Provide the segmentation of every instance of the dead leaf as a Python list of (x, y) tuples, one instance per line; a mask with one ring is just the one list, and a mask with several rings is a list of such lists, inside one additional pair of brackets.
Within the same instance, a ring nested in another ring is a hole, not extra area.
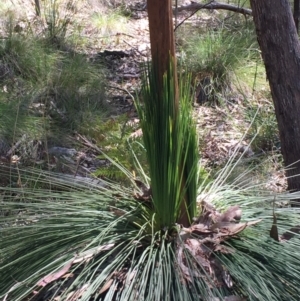
[(206, 225), (202, 223), (194, 225), (191, 226), (191, 231), (196, 232), (198, 234), (210, 233), (213, 231), (210, 229), (208, 229), (207, 225)]
[[(79, 299), (83, 294), (85, 290), (89, 287), (89, 284), (87, 283), (85, 284), (80, 288), (75, 291), (70, 292), (67, 296), (66, 301), (75, 301), (79, 300)], [(60, 297), (58, 297), (58, 301), (60, 300)]]
[(218, 251), (224, 254), (231, 254), (235, 253), (235, 250), (232, 248), (228, 247), (224, 245), (216, 245), (215, 249), (213, 250), (216, 252)]
[(38, 280), (37, 286), (41, 286), (44, 287), (48, 284), (60, 278), (68, 272), (73, 263), (73, 260), (71, 260), (62, 268), (58, 271), (59, 272), (49, 274), (39, 281)]
[(192, 282), (192, 279), (189, 270), (185, 265), (183, 261), (183, 248), (181, 245), (178, 249), (177, 258), (178, 265), (180, 268), (183, 274), (184, 279), (189, 282)]
[(139, 200), (140, 201), (145, 201), (149, 202), (151, 200), (152, 196), (152, 191), (151, 187), (149, 187), (141, 181), (136, 179), (134, 181), (138, 188), (141, 190), (142, 194), (138, 193), (135, 193), (134, 195), (135, 199)]
[(138, 129), (138, 130), (132, 133), (132, 135), (131, 133), (129, 137), (135, 139), (141, 137), (143, 134), (142, 129)]
[(75, 258), (74, 258), (73, 262), (74, 264), (77, 263), (89, 260), (94, 256), (103, 251), (111, 250), (115, 245), (116, 244), (109, 244), (93, 248), (81, 253)]
[(224, 282), (228, 288), (232, 288), (233, 286), (233, 281), (231, 276), (228, 271), (223, 269), (222, 274), (222, 278)]
[(241, 224), (237, 224), (229, 222), (218, 222), (214, 223), (209, 229), (211, 230), (209, 231), (218, 232), (221, 230), (228, 230), (230, 228), (234, 227), (236, 225), (243, 225)]
[(225, 232), (219, 233), (218, 232), (218, 236), (224, 236), (228, 235), (230, 236), (235, 235), (241, 232), (246, 228), (252, 225), (254, 225), (260, 222), (262, 220), (256, 220), (258, 221), (254, 221), (243, 223), (239, 223), (237, 224), (233, 223), (229, 223), (225, 226), (219, 229), (222, 230), (226, 230)]
[(294, 237), (296, 233), (297, 234), (300, 234), (300, 225), (298, 225), (292, 228), (291, 229), (280, 236), (280, 241), (287, 241)]
[(199, 263), (203, 266), (201, 267), (210, 267), (210, 263), (208, 259), (209, 256), (207, 256), (208, 252), (210, 255), (211, 251), (212, 250), (207, 250), (204, 245), (202, 245), (200, 241), (196, 239), (187, 239), (186, 243), (185, 244), (186, 250), (187, 248), (197, 261)]
[(65, 275), (60, 278), (62, 278), (66, 279), (67, 278), (73, 277), (75, 275), (72, 273), (69, 273), (65, 274)]
[(224, 298), (224, 301), (246, 301), (247, 299), (243, 297), (232, 295), (230, 296), (228, 296)]
[(16, 155), (13, 155), (10, 159), (11, 163), (16, 164), (14, 163), (19, 163), (20, 159), (21, 158)]
[[(202, 210), (201, 215), (194, 219), (194, 223), (188, 228), (182, 228), (178, 234), (179, 238), (178, 241), (177, 262), (182, 274), (183, 281), (192, 282), (195, 277), (207, 278), (207, 284), (215, 287), (226, 286), (230, 288), (235, 284), (229, 273), (224, 267), (216, 258), (215, 252), (220, 252), (226, 254), (232, 254), (236, 250), (221, 244), (225, 240), (239, 233), (248, 227), (258, 223), (262, 220), (251, 221), (242, 223), (236, 223), (241, 219), (242, 211), (238, 206), (233, 206), (227, 209), (223, 214), (219, 213), (215, 207), (207, 202), (201, 201)], [(197, 263), (196, 266), (190, 266), (187, 253), (193, 257), (193, 262)], [(235, 296), (228, 296), (227, 300), (232, 301), (239, 301), (244, 299), (233, 299), (241, 297)], [(196, 269), (197, 265), (202, 267)], [(189, 252), (184, 252), (184, 250)]]
[(242, 211), (238, 205), (237, 205), (229, 207), (229, 208), (222, 214), (217, 218), (217, 222), (225, 222), (238, 221), (240, 220), (242, 215)]
[(186, 241), (186, 239), (190, 237), (192, 233), (192, 229), (183, 227), (181, 227), (179, 234), (180, 240), (182, 241)]
[(114, 213), (114, 215), (118, 216), (119, 217), (123, 216), (127, 213), (125, 211), (117, 209), (113, 207), (110, 207), (109, 210)]
[[(198, 227), (198, 229), (201, 233), (201, 231), (203, 227), (207, 229), (211, 226), (211, 224), (215, 222), (216, 219), (219, 214), (213, 205), (208, 202), (204, 201), (202, 201), (201, 204), (201, 213), (199, 217), (194, 218), (194, 222), (193, 227)], [(197, 226), (199, 225), (201, 225), (202, 226)]]
[(109, 289), (113, 283), (114, 279), (110, 278), (112, 279), (107, 280), (106, 282), (99, 292), (99, 294), (101, 294)]
[(136, 274), (136, 271), (133, 271), (129, 274), (128, 279), (130, 282)]

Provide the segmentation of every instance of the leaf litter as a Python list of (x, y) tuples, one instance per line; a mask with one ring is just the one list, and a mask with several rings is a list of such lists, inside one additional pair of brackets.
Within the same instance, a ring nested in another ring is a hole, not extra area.
[[(230, 289), (235, 284), (228, 270), (221, 264), (216, 255), (217, 251), (223, 254), (233, 254), (235, 250), (221, 243), (227, 240), (235, 237), (249, 226), (255, 225), (262, 220), (258, 220), (247, 222), (240, 222), (242, 215), (242, 211), (239, 206), (232, 206), (222, 213), (217, 210), (212, 204), (202, 201), (201, 205), (202, 209), (200, 216), (194, 219), (194, 223), (188, 228), (181, 227), (176, 240), (176, 256), (178, 268), (181, 273), (183, 282), (187, 284), (192, 282), (194, 277), (201, 278), (206, 282), (209, 287), (220, 287), (224, 286)], [(59, 270), (54, 273), (50, 273), (38, 281), (36, 286), (43, 288), (52, 282), (67, 278), (74, 282), (76, 275), (71, 272), (72, 265), (78, 264), (87, 263), (101, 252), (112, 250), (116, 246), (113, 244), (107, 244), (81, 253), (76, 255)], [(122, 289), (126, 283), (134, 278), (135, 272), (124, 267), (115, 271), (109, 275), (103, 285), (99, 288), (98, 293), (103, 294), (113, 291), (118, 291)], [(71, 291), (67, 296), (67, 301), (78, 300), (89, 287), (88, 283)], [(237, 296), (228, 296), (223, 300), (232, 301), (240, 301), (247, 300)], [(62, 288), (61, 294), (57, 295), (55, 300), (59, 301), (66, 288)], [(42, 292), (33, 291), (34, 296)], [(211, 300), (219, 301), (218, 297)], [(191, 259), (193, 264), (191, 265)]]
[[(195, 277), (203, 279), (209, 287), (222, 287), (233, 288), (234, 282), (229, 272), (218, 259), (216, 255), (217, 252), (224, 254), (233, 254), (235, 250), (221, 243), (229, 239), (234, 238), (248, 227), (258, 224), (261, 220), (245, 222), (240, 222), (242, 215), (242, 211), (238, 205), (229, 207), (225, 212), (221, 213), (210, 203), (202, 201), (201, 206), (202, 211), (199, 217), (194, 219), (194, 223), (188, 228), (181, 228), (177, 240), (177, 259), (178, 267), (182, 274), (182, 280), (186, 283), (191, 283)], [(236, 296), (228, 296), (223, 300), (232, 301), (241, 301), (246, 299)], [(218, 297), (212, 300), (220, 300)]]

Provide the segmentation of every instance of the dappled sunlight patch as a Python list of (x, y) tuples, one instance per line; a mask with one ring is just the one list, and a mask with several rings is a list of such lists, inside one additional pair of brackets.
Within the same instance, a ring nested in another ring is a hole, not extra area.
[(126, 32), (127, 24), (127, 18), (117, 13), (117, 11), (105, 14), (101, 13), (102, 14), (96, 14), (92, 16), (92, 21), (95, 26), (100, 32), (103, 36), (103, 37), (111, 35), (122, 32)]

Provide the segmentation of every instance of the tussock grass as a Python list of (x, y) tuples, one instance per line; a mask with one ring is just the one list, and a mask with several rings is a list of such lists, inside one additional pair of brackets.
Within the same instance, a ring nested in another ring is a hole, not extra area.
[(129, 20), (116, 9), (113, 12), (105, 14), (101, 13), (92, 15), (92, 21), (93, 25), (97, 28), (101, 35), (101, 36), (109, 38), (109, 37), (118, 33), (127, 33), (129, 29), (127, 25), (127, 20)]
[[(80, 185), (68, 177), (61, 179), (54, 174), (33, 170), (1, 170), (1, 175), (7, 174), (17, 179), (22, 178), (23, 187), (1, 188), (3, 216), (1, 220), (0, 271), (2, 282), (0, 289), (0, 297), (16, 301), (22, 300), (27, 296), (33, 296), (33, 291), (52, 291), (51, 297), (60, 296), (62, 300), (68, 300), (67, 295), (84, 287), (89, 288), (82, 292), (82, 299), (99, 298), (99, 300), (135, 300), (138, 294), (140, 300), (160, 300), (169, 296), (168, 300), (209, 300), (234, 296), (246, 297), (250, 300), (286, 301), (298, 299), (300, 278), (298, 249), (300, 242), (298, 233), (285, 242), (276, 242), (268, 236), (274, 222), (273, 211), (274, 206), (279, 234), (289, 233), (299, 220), (299, 209), (286, 206), (280, 208), (282, 203), (288, 204), (290, 199), (298, 196), (289, 194), (277, 194), (276, 199), (263, 188), (263, 183), (249, 187), (247, 171), (230, 182), (226, 180), (237, 164), (228, 164), (209, 185), (200, 186), (197, 194), (198, 202), (206, 201), (223, 211), (232, 205), (239, 205), (242, 211), (242, 222), (261, 219), (261, 222), (227, 241), (223, 246), (228, 248), (229, 253), (222, 254), (222, 251), (214, 251), (213, 255), (226, 272), (227, 285), (213, 286), (215, 278), (189, 250), (184, 250), (189, 273), (193, 270), (206, 275), (202, 277), (193, 276), (193, 283), (186, 280), (187, 272), (181, 270), (182, 262), (178, 261), (178, 249), (183, 247), (184, 234), (174, 242), (167, 232), (155, 232), (151, 211), (132, 198), (134, 188), (103, 181), (104, 187)], [(50, 283), (42, 290), (37, 285), (46, 275), (60, 270), (72, 260), (77, 260), (68, 270), (71, 286), (61, 277)], [(36, 184), (31, 188), (25, 186), (28, 182)], [(243, 176), (245, 185), (238, 185), (241, 181)], [(117, 290), (113, 283), (120, 285)], [(115, 272), (120, 276), (114, 279)], [(110, 277), (114, 281), (108, 284)]]
[(82, 54), (69, 54), (50, 47), (47, 41), (28, 33), (27, 35), (9, 32), (8, 38), (0, 41), (0, 68), (2, 73), (1, 82), (2, 89), (1, 98), (1, 114), (5, 115), (5, 123), (1, 124), (2, 131), (19, 136), (25, 132), (30, 135), (34, 133), (32, 125), (38, 125), (39, 129), (43, 128), (48, 132), (50, 123), (54, 131), (59, 131), (63, 128), (67, 131), (80, 128), (83, 124), (87, 115), (104, 116), (107, 112), (104, 92), (105, 88), (104, 69), (99, 65), (92, 65)]
[(265, 152), (275, 150), (279, 150), (280, 146), (278, 128), (275, 114), (274, 107), (272, 102), (266, 99), (265, 100), (261, 99), (254, 104), (250, 104), (245, 109), (245, 118), (247, 121), (254, 120), (250, 129), (248, 133), (248, 138), (250, 139), (254, 138), (252, 146), (255, 151), (263, 151)]
[(204, 32), (199, 32), (191, 33), (188, 40), (182, 45), (182, 61), (194, 75), (196, 81), (196, 85), (200, 85), (203, 90), (208, 100), (215, 100), (219, 97), (225, 97), (230, 92), (234, 73), (237, 68), (257, 55), (255, 37), (254, 32), (252, 27), (246, 24), (241, 23), (237, 25), (229, 27), (224, 25), (216, 29), (212, 28)]

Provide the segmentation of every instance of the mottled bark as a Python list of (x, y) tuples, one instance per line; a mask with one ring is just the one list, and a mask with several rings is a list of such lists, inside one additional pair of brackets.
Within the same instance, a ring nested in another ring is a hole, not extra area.
[(254, 20), (256, 28), (257, 36), (265, 66), (268, 80), (270, 85), (280, 135), (282, 153), (286, 167), (292, 166), (286, 172), (288, 178), (288, 189), (291, 191), (300, 191), (300, 177), (296, 176), (300, 174), (300, 79), (300, 45), (290, 5), (288, 0), (250, 0)]
[(300, 9), (300, 0), (294, 0), (294, 20), (297, 32), (299, 32), (299, 25)]

